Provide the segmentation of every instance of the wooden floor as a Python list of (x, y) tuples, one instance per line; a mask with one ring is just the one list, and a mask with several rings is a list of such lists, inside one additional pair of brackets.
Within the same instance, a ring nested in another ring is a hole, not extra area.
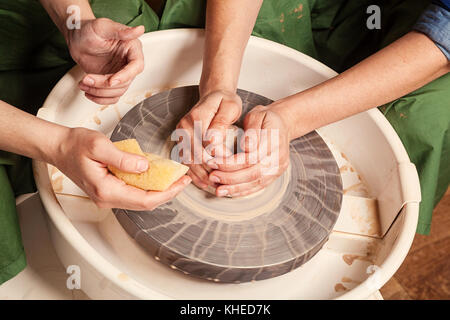
[(430, 235), (426, 236), (416, 234), (413, 244), (409, 253), (402, 265), (392, 279), (380, 290), (383, 298), (387, 300), (410, 299), (443, 299), (450, 300), (450, 189), (448, 189), (445, 196), (434, 210)]

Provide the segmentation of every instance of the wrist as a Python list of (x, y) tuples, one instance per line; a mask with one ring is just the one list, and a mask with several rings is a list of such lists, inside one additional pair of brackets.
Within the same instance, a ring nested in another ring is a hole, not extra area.
[(200, 82), (199, 87), (200, 98), (204, 97), (214, 92), (222, 92), (226, 94), (231, 95), (236, 94), (237, 89), (235, 84), (230, 81), (219, 80), (219, 77), (208, 77), (203, 75)]
[(70, 141), (71, 132), (73, 129), (64, 126), (53, 124), (52, 128), (48, 132), (48, 138), (46, 143), (42, 145), (41, 151), (41, 158), (46, 162), (55, 166), (59, 167), (59, 159), (65, 155), (67, 151), (67, 142)]
[(306, 106), (297, 103), (293, 97), (288, 97), (277, 101), (268, 106), (271, 111), (276, 113), (281, 119), (284, 124), (289, 136), (289, 140), (292, 140), (302, 136), (316, 129), (315, 122), (311, 116), (312, 114), (308, 111)]
[(80, 28), (76, 28), (70, 27), (69, 26), (65, 24), (61, 27), (59, 28), (61, 31), (64, 37), (69, 48), (70, 50), (71, 48), (73, 43), (74, 43), (81, 38), (81, 32), (83, 25), (87, 24), (95, 20), (95, 16), (92, 15), (81, 20), (80, 23)]
[(223, 67), (228, 64), (221, 61), (204, 61), (203, 67), (199, 85), (200, 93), (201, 97), (208, 95), (210, 93), (217, 91), (221, 91), (226, 92), (230, 94), (235, 94), (237, 89), (238, 70), (237, 72), (230, 71), (233, 69)]
[(79, 31), (83, 23), (87, 21), (92, 20), (96, 18), (88, 2), (83, 0), (84, 1), (80, 1), (62, 2), (57, 4), (53, 1), (49, 1), (41, 0), (42, 4), (66, 40), (67, 41), (73, 31)]

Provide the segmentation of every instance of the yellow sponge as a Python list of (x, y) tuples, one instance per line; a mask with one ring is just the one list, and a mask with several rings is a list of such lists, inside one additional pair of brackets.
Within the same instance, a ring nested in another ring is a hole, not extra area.
[(145, 190), (159, 191), (163, 191), (167, 189), (176, 181), (186, 174), (189, 169), (188, 167), (172, 160), (163, 158), (157, 155), (149, 153), (144, 153), (135, 139), (129, 139), (113, 143), (119, 149), (126, 152), (133, 153), (144, 156), (149, 160), (149, 168), (147, 171), (140, 174), (124, 172), (112, 166), (108, 166), (108, 169), (116, 176), (128, 184)]
[(143, 156), (145, 156), (144, 152), (141, 149), (139, 144), (136, 139), (125, 139), (127, 140), (118, 141), (113, 143), (118, 149), (129, 153), (137, 154)]

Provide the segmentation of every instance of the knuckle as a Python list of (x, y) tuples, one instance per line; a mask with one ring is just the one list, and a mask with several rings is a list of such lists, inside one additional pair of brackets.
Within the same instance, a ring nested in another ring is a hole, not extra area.
[(217, 125), (228, 125), (232, 123), (233, 122), (224, 115), (218, 114), (214, 117), (214, 124)]
[(244, 121), (244, 125), (248, 125), (250, 123), (254, 122), (257, 118), (257, 113), (252, 110), (253, 111), (251, 111), (245, 116)]
[(223, 102), (223, 106), (233, 114), (239, 116), (241, 116), (240, 115), (242, 111), (242, 104), (241, 100), (237, 101), (232, 101), (228, 100)]
[(263, 111), (267, 109), (267, 107), (262, 105), (258, 105), (251, 110), (257, 112)]
[(128, 163), (129, 165), (131, 159), (129, 159), (125, 156), (122, 153), (117, 160), (119, 170), (121, 168), (125, 168)]
[(154, 210), (156, 207), (155, 203), (149, 198), (147, 198), (143, 200), (141, 204), (142, 207), (148, 210)]
[(88, 147), (91, 153), (94, 154), (98, 154), (101, 150), (102, 147), (104, 143), (104, 141), (101, 136), (96, 135), (92, 135), (89, 140), (88, 143)]
[(104, 188), (101, 186), (94, 186), (94, 196), (96, 200), (96, 201), (101, 202), (105, 202), (108, 198), (108, 188)]
[(219, 176), (221, 184), (230, 185), (234, 183), (232, 182), (234, 182), (232, 178), (227, 175), (221, 175), (223, 176)]
[(189, 120), (185, 117), (184, 117), (180, 120), (179, 125), (179, 127), (185, 129), (189, 128)]
[(193, 120), (201, 119), (201, 115), (202, 111), (201, 113), (200, 107), (199, 109), (198, 107), (193, 109), (192, 110), (189, 115), (191, 116), (189, 117)]
[(241, 192), (240, 188), (241, 189), (239, 186), (231, 186), (233, 187), (229, 187), (228, 190), (228, 191), (230, 195), (234, 195)]

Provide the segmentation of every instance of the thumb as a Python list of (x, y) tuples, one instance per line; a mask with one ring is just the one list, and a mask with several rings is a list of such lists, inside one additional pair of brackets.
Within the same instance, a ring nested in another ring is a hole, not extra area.
[(246, 152), (251, 152), (256, 150), (260, 141), (261, 131), (264, 122), (265, 114), (264, 112), (259, 112), (255, 110), (249, 112), (246, 116), (243, 123), (244, 131), (244, 136), (242, 137), (240, 147)]
[[(224, 138), (226, 137), (226, 130), (229, 129), (232, 124), (238, 120), (242, 112), (242, 108), (237, 102), (232, 100), (222, 99), (220, 103), (219, 107), (215, 115), (210, 124), (209, 128), (213, 133), (215, 129), (221, 132), (221, 137)], [(220, 141), (214, 141), (215, 144)]]
[(97, 19), (95, 22), (95, 30), (98, 35), (107, 40), (121, 40), (126, 41), (135, 39), (142, 35), (145, 31), (144, 26), (130, 27), (116, 22), (109, 19)]
[(139, 37), (145, 32), (145, 27), (141, 25), (142, 26), (130, 27), (126, 28), (119, 31), (118, 31), (116, 39), (125, 41), (137, 39)]
[(116, 148), (112, 142), (108, 139), (103, 143), (97, 145), (95, 150), (95, 154), (92, 154), (93, 158), (98, 161), (107, 165), (110, 165), (122, 171), (133, 173), (140, 173), (144, 172), (148, 169), (149, 165), (149, 161), (144, 157), (139, 155), (126, 152), (120, 150)]

